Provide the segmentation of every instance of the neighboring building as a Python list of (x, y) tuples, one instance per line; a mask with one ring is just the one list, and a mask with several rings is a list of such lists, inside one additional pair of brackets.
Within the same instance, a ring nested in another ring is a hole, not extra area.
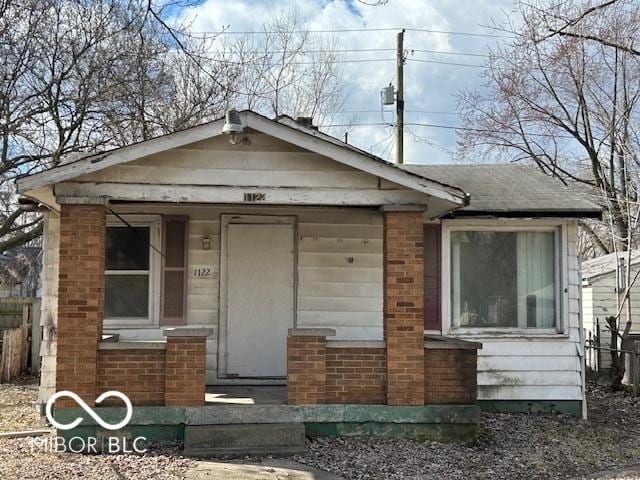
[[(598, 332), (597, 325), (599, 325), (601, 347), (609, 348), (611, 339), (610, 331), (607, 326), (606, 318), (617, 314), (619, 305), (618, 292), (625, 287), (626, 277), (625, 270), (627, 266), (627, 252), (622, 252), (618, 254), (613, 253), (582, 262), (582, 307), (584, 328), (594, 339)], [(631, 306), (632, 326), (631, 333), (635, 336), (640, 334), (640, 283), (640, 279), (635, 279), (640, 267), (640, 251), (631, 251), (631, 277), (633, 284), (630, 290), (629, 299)], [(599, 369), (609, 369), (611, 365), (610, 354), (605, 350), (601, 350)], [(596, 369), (596, 361), (598, 357), (595, 353), (592, 357), (591, 366)], [(621, 314), (624, 324), (626, 321), (627, 310), (625, 306)]]
[[(17, 181), (19, 193), (51, 209), (45, 214), (43, 318), (51, 318), (51, 328), (45, 332), (41, 402), (58, 389), (76, 390), (89, 403), (105, 389), (122, 388), (140, 405), (202, 405), (205, 381), (213, 390), (231, 385), (287, 385), (289, 404), (380, 404), (396, 413), (394, 405), (475, 404), (476, 392), (483, 407), (500, 410), (559, 410), (580, 415), (584, 412), (584, 368), (580, 318), (580, 277), (576, 247), (578, 217), (600, 217), (601, 210), (570, 189), (531, 168), (516, 165), (446, 166), (393, 165), (286, 117), (273, 121), (247, 110), (240, 113), (243, 132), (223, 135), (223, 120), (70, 162)], [(100, 332), (119, 334), (118, 342), (101, 342)]]

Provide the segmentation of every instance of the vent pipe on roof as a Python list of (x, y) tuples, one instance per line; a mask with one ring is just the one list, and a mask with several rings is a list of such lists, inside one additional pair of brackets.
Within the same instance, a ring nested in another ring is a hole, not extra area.
[(242, 133), (244, 129), (241, 123), (239, 113), (236, 109), (232, 108), (227, 110), (225, 118), (225, 123), (222, 130), (222, 133), (231, 135), (232, 134)]
[(251, 143), (249, 139), (246, 135), (240, 135), (245, 131), (241, 121), (239, 112), (236, 109), (232, 108), (227, 111), (225, 117), (225, 123), (222, 130), (222, 133), (228, 136), (229, 142), (234, 145), (250, 145)]

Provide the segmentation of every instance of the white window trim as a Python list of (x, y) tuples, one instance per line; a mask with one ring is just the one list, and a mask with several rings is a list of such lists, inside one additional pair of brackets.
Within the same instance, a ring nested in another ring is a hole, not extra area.
[[(150, 257), (149, 262), (149, 306), (148, 310), (149, 314), (148, 318), (136, 317), (126, 318), (122, 317), (114, 318), (103, 318), (103, 326), (106, 328), (116, 328), (120, 329), (148, 327), (149, 328), (155, 328), (159, 327), (160, 321), (160, 314), (159, 307), (160, 303), (161, 279), (161, 255), (157, 251), (150, 247), (149, 252)], [(150, 244), (161, 250), (161, 216), (157, 215), (119, 215), (133, 227), (149, 227), (150, 231)], [(111, 215), (107, 217), (107, 227), (120, 227), (127, 228), (119, 218)], [(134, 270), (136, 271), (127, 271), (123, 270), (113, 271), (105, 270), (105, 275), (109, 272), (117, 274), (146, 274), (146, 271)]]
[[(470, 337), (480, 338), (485, 337), (528, 337), (557, 338), (569, 336), (568, 287), (568, 245), (567, 224), (564, 220), (544, 219), (513, 220), (501, 219), (453, 219), (442, 221), (442, 295), (441, 310), (443, 335)], [(451, 318), (450, 259), (450, 240), (451, 232), (471, 229), (481, 231), (552, 231), (557, 232), (555, 253), (557, 293), (556, 298), (556, 328), (534, 328), (498, 327), (481, 328), (455, 327)]]

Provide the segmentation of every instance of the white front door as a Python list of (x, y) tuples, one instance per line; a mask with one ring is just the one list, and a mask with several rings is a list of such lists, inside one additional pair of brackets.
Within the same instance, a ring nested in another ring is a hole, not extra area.
[(227, 261), (226, 377), (263, 378), (286, 377), (286, 345), (287, 331), (294, 324), (294, 230), (292, 224), (236, 224), (230, 223), (227, 232)]

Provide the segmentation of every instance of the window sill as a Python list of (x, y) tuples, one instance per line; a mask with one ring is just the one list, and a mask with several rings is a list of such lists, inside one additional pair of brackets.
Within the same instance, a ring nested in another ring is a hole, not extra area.
[(103, 319), (103, 329), (158, 329), (159, 325), (148, 320), (133, 319), (111, 320)]
[(529, 330), (509, 329), (482, 330), (472, 329), (454, 329), (446, 332), (446, 335), (453, 337), (492, 338), (504, 338), (527, 339), (568, 339), (570, 336), (568, 332), (559, 332), (555, 330), (543, 330), (533, 331)]

